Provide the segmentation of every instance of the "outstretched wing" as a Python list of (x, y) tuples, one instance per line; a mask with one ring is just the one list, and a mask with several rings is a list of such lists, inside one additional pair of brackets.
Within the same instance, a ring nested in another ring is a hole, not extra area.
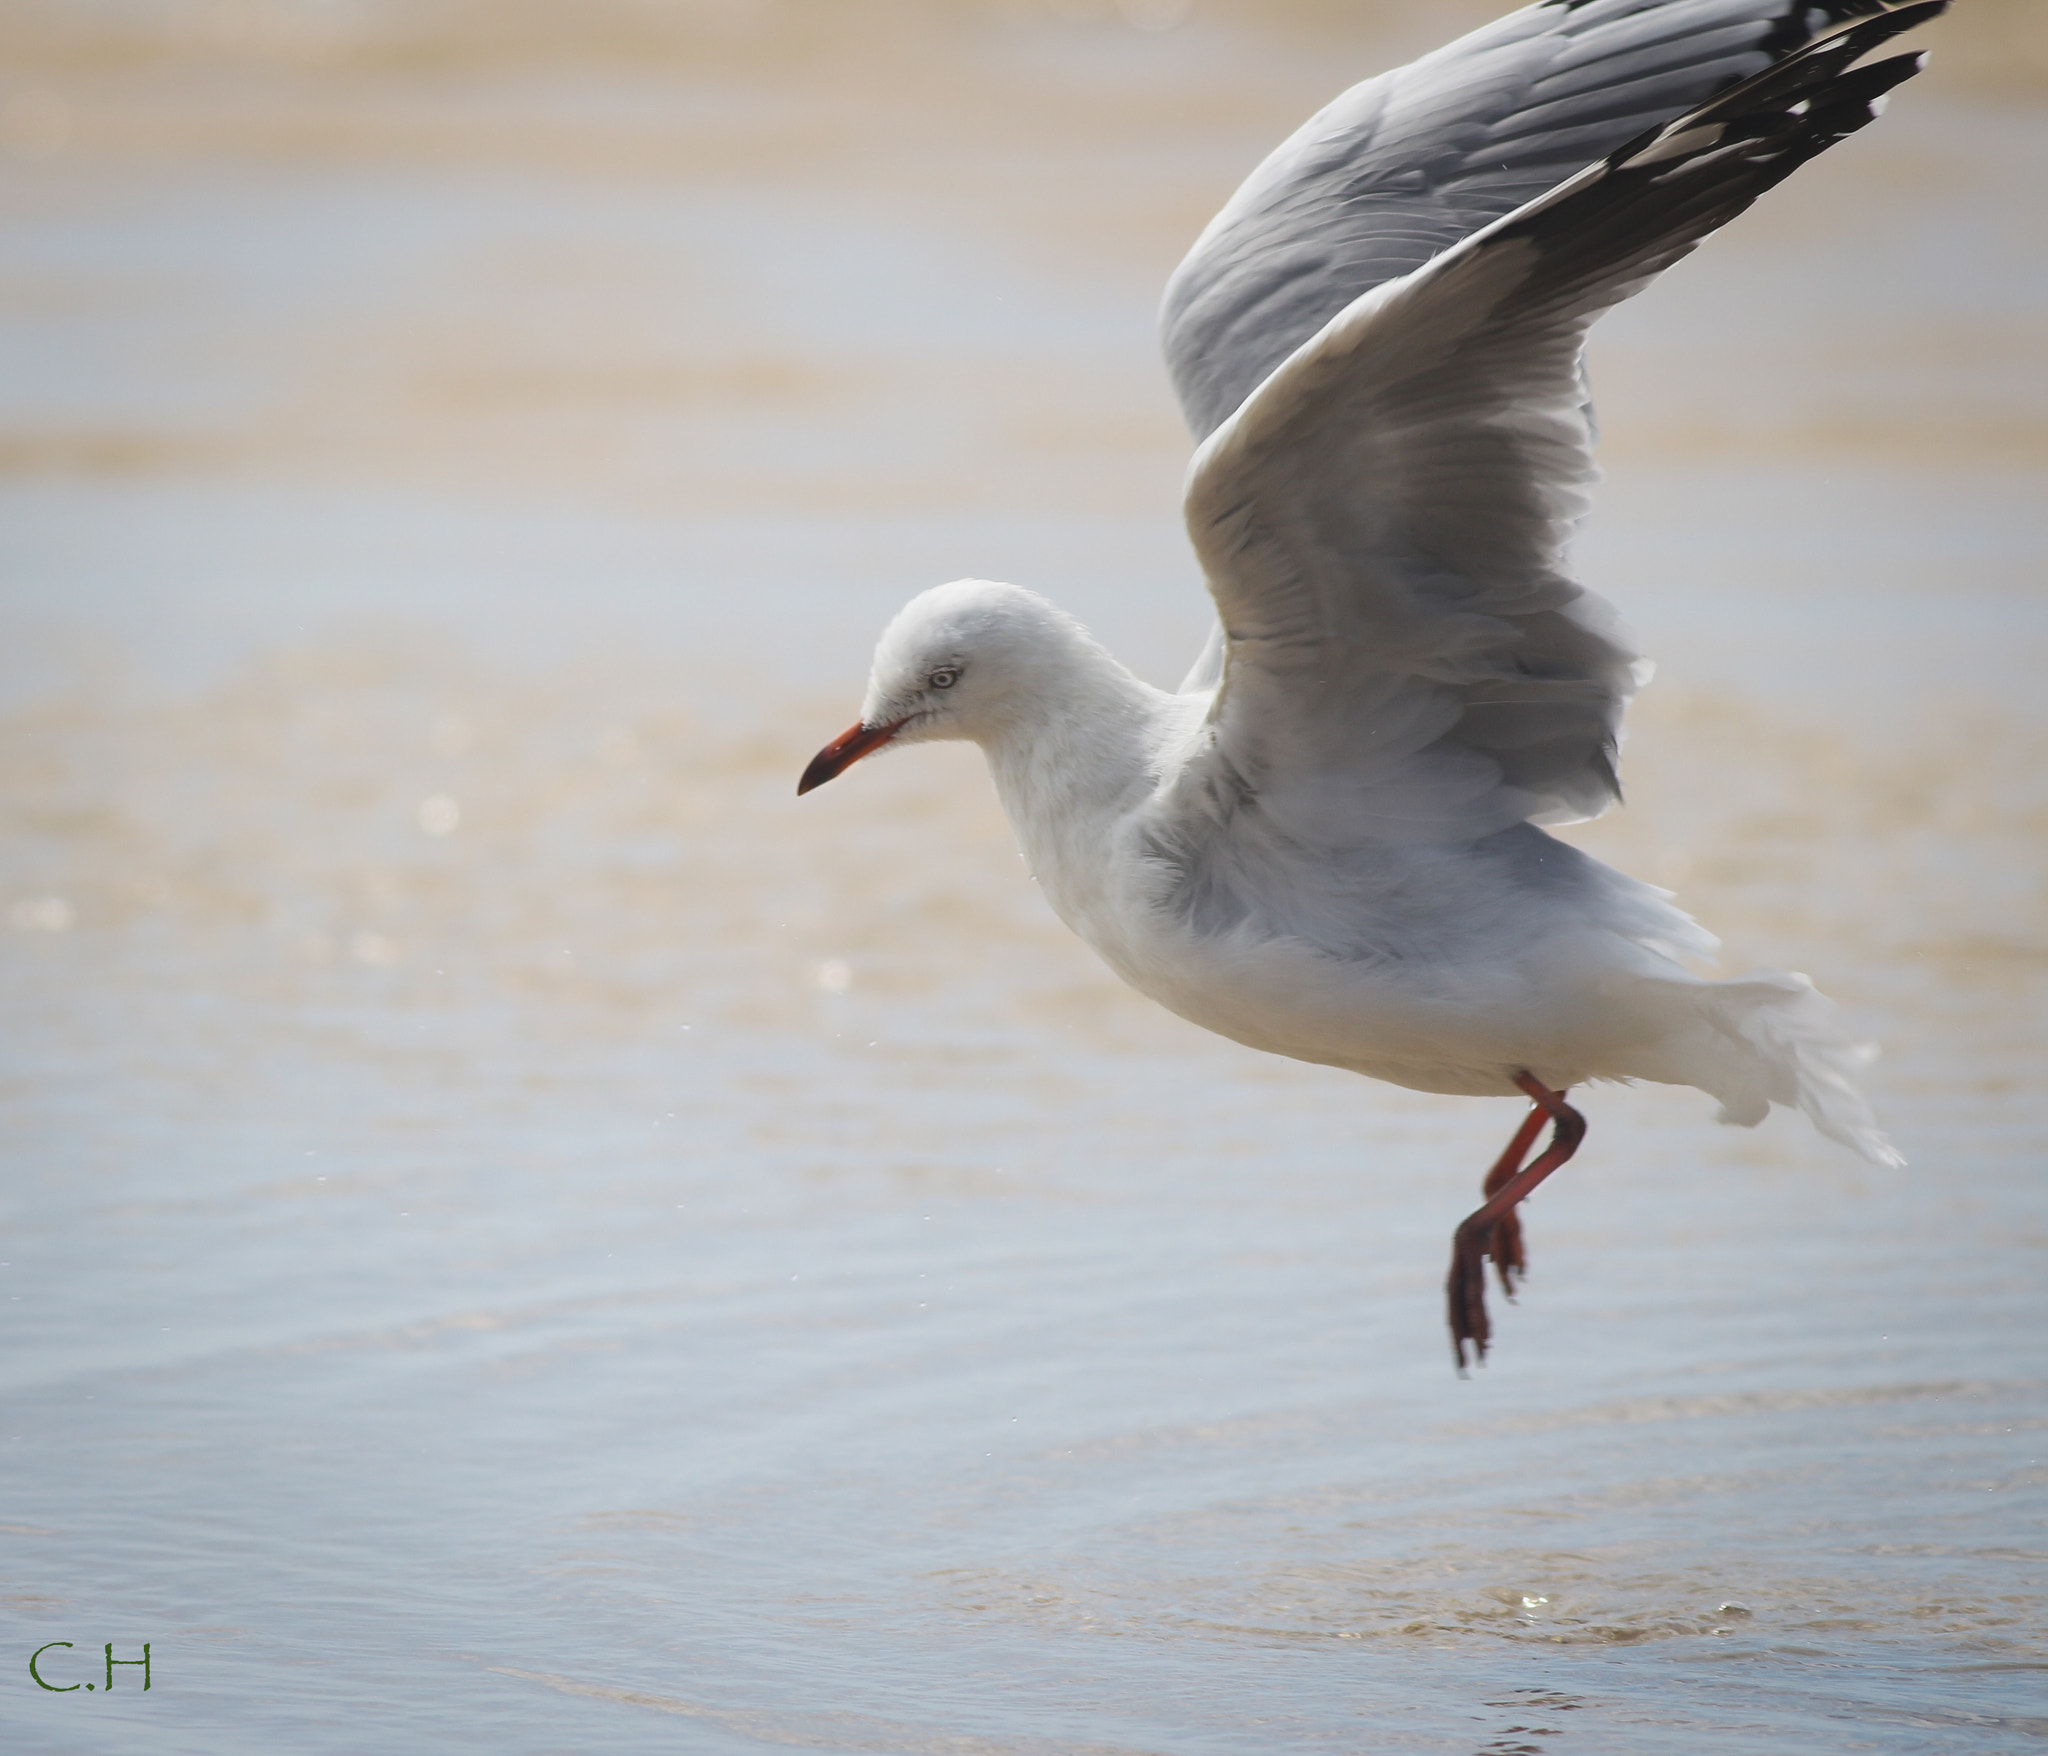
[(1482, 833), (1520, 819), (1586, 815), (1614, 796), (1613, 733), (1631, 681), (1629, 655), (1602, 625), (1604, 608), (1563, 573), (1563, 548), (1591, 475), (1591, 432), (1580, 390), (1579, 348), (1588, 325), (1805, 162), (1871, 120), (1885, 91), (1919, 69), (1919, 55), (1855, 65), (1881, 42), (1942, 12), (1947, 0), (1918, 0), (1837, 31), (1582, 171), (1411, 272), (1356, 299), (1277, 367), (1200, 449), (1190, 475), (1186, 514), (1226, 631), (1224, 676), (1205, 733), (1211, 744), (1185, 771), (1184, 822), (1233, 812), (1252, 799), (1278, 832), (1316, 844), (1399, 833)]
[(1162, 318), (1163, 350), (1187, 419), (1198, 438), (1208, 435), (1291, 353), (1355, 298), (1421, 264), (1654, 126), (1660, 126), (1846, 21), (1883, 11), (1889, 0), (1544, 0), (1342, 94), (1271, 154), (1208, 226), (1167, 285)]

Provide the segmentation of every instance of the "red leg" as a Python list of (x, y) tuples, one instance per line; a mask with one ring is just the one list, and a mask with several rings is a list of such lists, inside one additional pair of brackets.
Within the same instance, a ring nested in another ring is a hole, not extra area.
[[(1526, 1276), (1527, 1264), (1517, 1209), (1510, 1208), (1498, 1217), (1486, 1250), (1495, 1263), (1503, 1293), (1512, 1299), (1518, 1278)], [(1525, 1157), (1548, 1115), (1540, 1105), (1533, 1105), (1503, 1152), (1483, 1181), (1482, 1197), (1491, 1198), (1521, 1169)]]
[[(1525, 1071), (1516, 1073), (1513, 1080), (1537, 1105), (1537, 1115), (1525, 1121), (1510, 1149), (1486, 1180), (1491, 1196), (1457, 1228), (1447, 1291), (1454, 1355), (1460, 1374), (1467, 1370), (1469, 1342), (1473, 1358), (1483, 1363), (1491, 1336), (1485, 1302), (1485, 1259), (1492, 1253), (1505, 1281), (1509, 1271), (1507, 1252), (1494, 1247), (1499, 1222), (1544, 1180), (1572, 1157), (1585, 1135), (1585, 1119), (1564, 1101), (1564, 1092), (1551, 1090)], [(1550, 1143), (1530, 1165), (1502, 1174), (1502, 1168), (1526, 1148), (1524, 1133), (1532, 1133), (1537, 1117), (1547, 1117), (1554, 1126)], [(1521, 1268), (1518, 1231), (1513, 1252), (1515, 1269)]]

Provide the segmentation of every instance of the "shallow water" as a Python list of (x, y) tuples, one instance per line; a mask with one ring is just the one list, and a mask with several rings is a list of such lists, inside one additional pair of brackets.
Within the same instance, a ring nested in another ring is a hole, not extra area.
[[(549, 9), (134, 8), (0, 20), (16, 71), (0, 97), (0, 803), (0, 1136), (7, 1166), (0, 1722), (19, 1751), (1357, 1752), (2009, 1752), (2048, 1737), (2044, 1306), (2048, 844), (2043, 383), (2048, 111), (1980, 28), (1884, 118), (1609, 322), (1597, 360), (1611, 474), (1581, 554), (1661, 663), (1632, 721), (1628, 809), (1574, 834), (1695, 907), (1747, 965), (1808, 968), (1887, 1045), (1872, 1081), (1911, 1168), (1867, 1168), (1781, 1116), (1756, 1133), (1713, 1128), (1698, 1093), (1598, 1092), (1589, 1149), (1531, 1210), (1536, 1275), (1472, 1380), (1452, 1376), (1438, 1312), (1445, 1244), (1513, 1110), (1400, 1092), (1213, 1041), (1118, 989), (1034, 897), (971, 751), (906, 752), (796, 803), (801, 761), (851, 716), (874, 629), (911, 589), (974, 572), (1052, 592), (1155, 678), (1178, 674), (1207, 617), (1171, 513), (1184, 453), (1149, 337), (1158, 282), (1234, 176), (1336, 84), (1447, 34), (1452, 17), (1237, 16), (1023, 6), (850, 17), (815, 8)], [(153, 1662), (76, 1702), (28, 1681), (30, 1651), (56, 1683), (102, 1679), (102, 1646)]]

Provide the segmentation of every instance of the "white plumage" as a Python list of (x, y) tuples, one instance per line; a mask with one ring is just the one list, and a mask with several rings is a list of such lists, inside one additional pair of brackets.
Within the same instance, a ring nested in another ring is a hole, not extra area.
[[(1639, 669), (1608, 608), (1568, 578), (1564, 549), (1595, 472), (1580, 348), (1588, 325), (1802, 163), (1866, 122), (1919, 57), (1862, 58), (1944, 4), (1845, 0), (1784, 10), (1784, 0), (1548, 0), (1340, 97), (1263, 164), (1205, 232), (1167, 291), (1165, 346), (1200, 446), (1187, 479), (1187, 524), (1220, 614), (1217, 634), (1178, 693), (1147, 686), (1044, 598), (1009, 584), (957, 581), (916, 597), (882, 635), (860, 721), (813, 761), (803, 791), (883, 744), (966, 737), (980, 744), (1021, 845), (1055, 911), (1130, 984), (1186, 1018), (1250, 1046), (1432, 1092), (1530, 1096), (1538, 1106), (1486, 1183), (1489, 1202), (1461, 1229), (1450, 1284), (1454, 1346), (1486, 1349), (1482, 1259), (1490, 1253), (1508, 1286), (1523, 1264), (1513, 1205), (1572, 1152), (1584, 1123), (1560, 1096), (1576, 1083), (1639, 1079), (1700, 1087), (1747, 1125), (1782, 1103), (1877, 1163), (1897, 1163), (1853, 1077), (1861, 1057), (1805, 977), (1773, 974), (1710, 982), (1683, 965), (1714, 942), (1660, 893), (1557, 841), (1537, 825), (1595, 814), (1616, 796), (1615, 733)], [(1558, 1125), (1548, 1152), (1521, 1165), (1544, 1116)]]

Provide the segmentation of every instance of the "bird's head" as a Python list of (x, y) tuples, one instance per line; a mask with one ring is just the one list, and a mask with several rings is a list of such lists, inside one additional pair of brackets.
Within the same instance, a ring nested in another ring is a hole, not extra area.
[(1080, 626), (1042, 597), (1013, 585), (964, 579), (927, 590), (907, 604), (885, 630), (878, 644), (860, 720), (819, 752), (800, 778), (798, 793), (808, 792), (884, 745), (943, 739), (990, 740), (1020, 718), (1042, 713), (1056, 696), (1061, 657), (1078, 641), (1094, 646)]

